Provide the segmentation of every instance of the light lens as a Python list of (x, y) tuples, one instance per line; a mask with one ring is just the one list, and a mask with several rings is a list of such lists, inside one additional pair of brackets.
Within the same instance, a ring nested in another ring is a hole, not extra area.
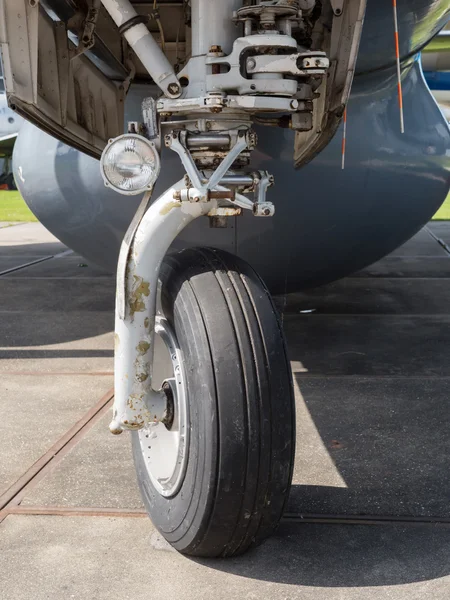
[(114, 140), (106, 147), (101, 160), (103, 175), (108, 184), (120, 192), (126, 194), (138, 194), (150, 187), (156, 180), (159, 173), (159, 157), (153, 145), (143, 137), (135, 134), (126, 134)]

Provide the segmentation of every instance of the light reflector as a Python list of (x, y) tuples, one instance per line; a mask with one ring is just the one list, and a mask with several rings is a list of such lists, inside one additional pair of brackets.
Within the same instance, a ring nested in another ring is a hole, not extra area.
[(132, 195), (141, 193), (151, 188), (154, 184), (159, 174), (160, 168), (160, 159), (154, 143), (137, 134), (125, 134), (109, 141), (104, 150), (101, 159), (101, 171), (105, 184), (121, 194)]

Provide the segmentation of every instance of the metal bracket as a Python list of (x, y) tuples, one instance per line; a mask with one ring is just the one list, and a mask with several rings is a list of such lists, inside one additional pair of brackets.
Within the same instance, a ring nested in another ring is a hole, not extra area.
[(244, 61), (243, 56), (250, 50), (256, 53), (266, 54), (269, 47), (274, 53), (278, 50), (284, 51), (291, 49), (293, 53), (297, 51), (297, 42), (291, 37), (286, 35), (264, 34), (259, 34), (235, 39), (231, 55), (218, 57), (207, 56), (205, 60), (206, 64), (218, 66), (225, 65), (229, 71), (225, 73), (210, 74), (206, 76), (206, 91), (228, 91), (237, 90), (239, 95), (267, 94), (269, 95), (293, 97), (297, 90), (297, 81), (283, 78), (275, 79), (268, 78), (256, 79), (243, 77), (241, 70)]
[(332, 7), (334, 15), (337, 16), (341, 16), (343, 12), (343, 10), (344, 0), (330, 0), (330, 3)]
[[(256, 144), (256, 135), (251, 131), (240, 131), (236, 143), (217, 168), (208, 178), (198, 170), (188, 149), (182, 143), (180, 139), (180, 132), (173, 131), (165, 136), (166, 146), (177, 152), (186, 170), (191, 186), (176, 192), (174, 199), (181, 202), (207, 202), (213, 199), (220, 199), (231, 202), (240, 208), (252, 210), (254, 216), (273, 216), (275, 209), (273, 203), (265, 201), (267, 189), (274, 184), (274, 177), (266, 171), (257, 171), (252, 174), (255, 198), (253, 202), (242, 194), (235, 192), (233, 196), (228, 188), (219, 184), (226, 180), (228, 171), (241, 152), (246, 149), (253, 149)], [(227, 193), (227, 195), (218, 195), (217, 192)], [(244, 182), (244, 187), (248, 188), (248, 183)], [(239, 188), (239, 175), (236, 179)], [(233, 176), (228, 177), (233, 181)]]
[(197, 168), (190, 152), (180, 141), (180, 132), (173, 131), (165, 136), (165, 145), (175, 151), (179, 156), (189, 178), (194, 186), (198, 191), (202, 200), (207, 202), (207, 191), (212, 190), (216, 187), (225, 175), (241, 152), (255, 143), (251, 133), (248, 132), (244, 135), (239, 136), (236, 143), (207, 181), (205, 185), (202, 181), (202, 176)]
[(236, 110), (253, 113), (260, 112), (292, 113), (296, 111), (299, 105), (299, 101), (295, 98), (268, 96), (246, 95), (242, 96), (211, 93), (210, 95), (193, 98), (183, 98), (172, 100), (162, 97), (158, 100), (157, 107), (159, 113), (174, 114), (180, 115), (201, 112), (205, 113), (205, 109), (213, 113), (219, 113), (229, 111), (234, 113)]
[(249, 57), (246, 61), (246, 67), (248, 74), (272, 73), (287, 74), (307, 77), (313, 75), (324, 75), (329, 66), (329, 61), (325, 53), (317, 51), (312, 53), (296, 53), (288, 55), (278, 56), (266, 55)]
[(101, 0), (92, 0), (92, 4), (88, 8), (87, 14), (83, 24), (84, 26), (82, 34), (79, 40), (78, 46), (71, 54), (71, 59), (82, 54), (92, 48), (95, 42), (94, 35), (95, 28), (101, 5)]

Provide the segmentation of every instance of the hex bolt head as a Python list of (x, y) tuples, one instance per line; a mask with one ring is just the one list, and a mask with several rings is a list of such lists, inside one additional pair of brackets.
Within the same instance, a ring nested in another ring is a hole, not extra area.
[(168, 86), (167, 90), (171, 95), (175, 95), (180, 93), (180, 87), (178, 84), (174, 83), (170, 83)]
[(254, 69), (256, 66), (256, 61), (253, 59), (249, 59), (247, 62), (247, 67), (250, 69)]

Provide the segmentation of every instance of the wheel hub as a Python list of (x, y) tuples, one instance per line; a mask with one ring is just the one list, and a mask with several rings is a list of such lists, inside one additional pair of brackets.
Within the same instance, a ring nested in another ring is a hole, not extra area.
[(174, 333), (167, 320), (162, 317), (157, 317), (155, 328), (155, 345), (153, 371), (153, 381), (160, 384), (166, 394), (168, 402), (168, 417), (165, 422), (149, 423), (137, 433), (148, 474), (156, 490), (164, 497), (171, 497), (179, 491), (185, 476), (188, 459), (190, 423), (187, 397), (186, 384), (181, 353)]

